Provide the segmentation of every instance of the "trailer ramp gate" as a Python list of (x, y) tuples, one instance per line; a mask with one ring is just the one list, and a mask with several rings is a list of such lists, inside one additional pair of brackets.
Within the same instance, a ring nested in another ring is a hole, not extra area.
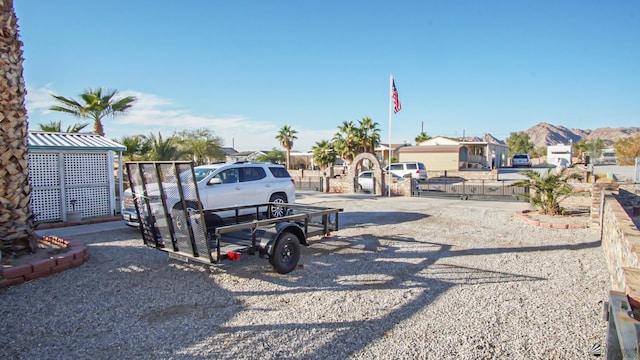
[[(266, 203), (226, 208), (203, 209), (199, 194), (192, 162), (127, 162), (125, 166), (129, 178), (144, 244), (169, 253), (169, 257), (185, 261), (194, 261), (216, 264), (225, 259), (236, 259), (240, 253), (256, 254), (268, 258), (278, 273), (286, 273), (294, 269), (298, 262), (300, 244), (308, 245), (307, 238), (314, 236), (324, 236), (338, 230), (340, 209), (282, 203)], [(286, 216), (277, 218), (269, 218), (273, 206), (284, 207)]]

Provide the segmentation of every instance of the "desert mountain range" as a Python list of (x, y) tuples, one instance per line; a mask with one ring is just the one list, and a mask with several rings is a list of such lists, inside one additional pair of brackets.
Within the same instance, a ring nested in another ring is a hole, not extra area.
[[(561, 144), (568, 144), (571, 142), (576, 142), (581, 139), (590, 140), (601, 139), (607, 147), (612, 146), (615, 141), (619, 139), (629, 137), (635, 134), (640, 134), (640, 127), (615, 128), (605, 127), (592, 130), (588, 129), (584, 130), (574, 128), (570, 129), (560, 125), (554, 125), (544, 122), (542, 122), (524, 131), (529, 135), (530, 140), (536, 148), (552, 145)], [(486, 134), (482, 137), (466, 137), (465, 141), (481, 141), (501, 144), (505, 144), (504, 140), (498, 139), (490, 134)]]

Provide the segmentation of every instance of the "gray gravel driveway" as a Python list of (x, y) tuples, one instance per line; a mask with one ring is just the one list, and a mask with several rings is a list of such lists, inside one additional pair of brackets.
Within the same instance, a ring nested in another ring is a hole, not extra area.
[(0, 291), (0, 359), (451, 359), (586, 359), (593, 344), (606, 345), (606, 323), (602, 318), (603, 301), (607, 300), (609, 283), (597, 233), (591, 229), (558, 230), (531, 226), (512, 216), (515, 210), (526, 208), (527, 204), (424, 198), (394, 198), (301, 193), (299, 201), (346, 209), (341, 216), (341, 230), (328, 239), (315, 239), (302, 251), (302, 268), (284, 276), (273, 272), (267, 260), (245, 254), (241, 260), (216, 266), (170, 261), (165, 253), (144, 247), (137, 229), (116, 226), (112, 228), (59, 229), (86, 242), (92, 258), (80, 267)]

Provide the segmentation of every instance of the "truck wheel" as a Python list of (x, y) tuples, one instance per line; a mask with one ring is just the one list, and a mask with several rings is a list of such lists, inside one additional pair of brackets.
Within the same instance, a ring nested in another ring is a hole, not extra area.
[[(271, 206), (270, 209), (271, 209), (270, 214), (270, 218), (277, 218), (282, 217), (285, 215), (286, 209), (285, 207), (275, 205), (277, 206)], [(285, 196), (284, 196), (280, 194), (275, 194), (273, 195), (272, 195), (269, 202), (279, 204), (286, 204), (287, 202)]]
[(301, 249), (299, 239), (295, 234), (285, 231), (280, 236), (276, 242), (272, 253), (269, 258), (270, 263), (277, 272), (281, 274), (289, 273), (295, 269), (299, 261)]

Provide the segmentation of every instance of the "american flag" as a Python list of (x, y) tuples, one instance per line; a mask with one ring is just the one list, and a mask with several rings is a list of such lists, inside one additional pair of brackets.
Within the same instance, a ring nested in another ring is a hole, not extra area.
[(394, 113), (395, 113), (399, 112), (402, 108), (399, 98), (398, 92), (395, 85), (395, 81), (396, 80), (392, 79), (392, 85), (391, 96), (393, 100), (394, 108)]

